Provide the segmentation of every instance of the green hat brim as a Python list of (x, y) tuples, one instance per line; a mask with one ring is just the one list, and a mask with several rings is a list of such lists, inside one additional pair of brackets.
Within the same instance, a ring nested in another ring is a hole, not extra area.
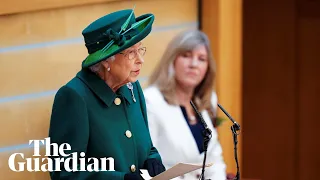
[(82, 64), (82, 67), (85, 68), (89, 67), (106, 59), (114, 55), (119, 53), (128, 48), (129, 48), (142, 40), (150, 33), (152, 29), (152, 25), (154, 21), (154, 15), (152, 14), (146, 14), (136, 18), (136, 22), (149, 18), (148, 20), (141, 24), (135, 29), (139, 32), (138, 33), (130, 39), (125, 41), (123, 45), (119, 46), (115, 44), (111, 45), (106, 51), (99, 50), (93, 53), (88, 55)]

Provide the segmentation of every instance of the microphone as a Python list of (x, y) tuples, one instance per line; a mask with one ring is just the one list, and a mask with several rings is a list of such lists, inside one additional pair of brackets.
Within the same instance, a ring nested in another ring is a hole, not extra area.
[(240, 126), (230, 115), (219, 103), (217, 104), (218, 106), (224, 113), (232, 122), (234, 125), (236, 131), (239, 131), (240, 130)]
[(240, 126), (230, 115), (219, 103), (217, 105), (232, 122), (234, 124), (231, 127), (232, 135), (233, 133), (234, 147), (234, 152), (235, 160), (237, 168), (237, 173), (235, 178), (233, 179), (236, 180), (240, 180), (240, 173), (238, 160), (237, 151), (237, 142), (238, 144), (237, 136), (240, 134), (237, 134), (237, 131), (240, 131)]
[(205, 131), (209, 131), (207, 132), (210, 136), (211, 139), (211, 134), (212, 132), (208, 127), (201, 114), (198, 110), (195, 105), (191, 100), (190, 103), (191, 104), (193, 108), (200, 120), (205, 129)]
[(199, 179), (204, 180), (205, 180), (204, 174), (205, 170), (206, 159), (207, 155), (207, 149), (209, 141), (210, 140), (212, 136), (212, 132), (208, 127), (201, 114), (196, 107), (192, 101), (190, 101), (190, 103), (200, 120), (200, 121), (204, 127), (203, 134), (203, 140), (204, 154), (204, 158), (202, 168), (202, 172)]

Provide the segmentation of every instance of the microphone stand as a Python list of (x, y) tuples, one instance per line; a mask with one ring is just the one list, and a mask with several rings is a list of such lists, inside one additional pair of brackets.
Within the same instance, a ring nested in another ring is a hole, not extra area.
[(233, 135), (234, 145), (234, 152), (235, 158), (237, 169), (237, 173), (235, 178), (233, 179), (236, 180), (240, 180), (240, 173), (238, 161), (237, 151), (237, 147), (238, 141), (237, 136), (240, 135), (236, 132), (239, 131), (240, 131), (240, 125), (234, 120), (233, 119), (223, 107), (219, 104), (218, 105), (218, 106), (231, 121), (232, 121), (233, 125), (231, 126), (231, 130)]
[(202, 171), (201, 175), (199, 179), (201, 178), (201, 180), (205, 180), (204, 174), (205, 170), (206, 159), (207, 155), (207, 149), (209, 141), (210, 140), (212, 136), (212, 132), (208, 127), (201, 114), (197, 109), (193, 102), (191, 100), (190, 103), (198, 116), (201, 122), (204, 127), (203, 135), (204, 143), (203, 141), (204, 149), (204, 158), (202, 167)]

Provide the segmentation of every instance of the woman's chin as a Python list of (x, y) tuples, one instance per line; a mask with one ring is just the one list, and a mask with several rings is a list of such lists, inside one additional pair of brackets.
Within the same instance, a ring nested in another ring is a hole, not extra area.
[(196, 81), (191, 79), (189, 80), (185, 79), (187, 80), (183, 80), (185, 81), (180, 84), (184, 87), (193, 88), (198, 87), (196, 86), (200, 83)]
[(138, 80), (138, 76), (130, 76), (128, 79), (129, 82), (133, 83), (137, 81)]

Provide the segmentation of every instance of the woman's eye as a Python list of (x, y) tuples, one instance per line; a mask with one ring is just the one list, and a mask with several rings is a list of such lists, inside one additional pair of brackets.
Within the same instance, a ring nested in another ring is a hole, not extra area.
[(181, 55), (184, 57), (190, 57), (192, 55), (189, 53), (185, 53)]
[(131, 50), (133, 51), (129, 51), (130, 56), (131, 55), (134, 55), (135, 53), (135, 51)]

